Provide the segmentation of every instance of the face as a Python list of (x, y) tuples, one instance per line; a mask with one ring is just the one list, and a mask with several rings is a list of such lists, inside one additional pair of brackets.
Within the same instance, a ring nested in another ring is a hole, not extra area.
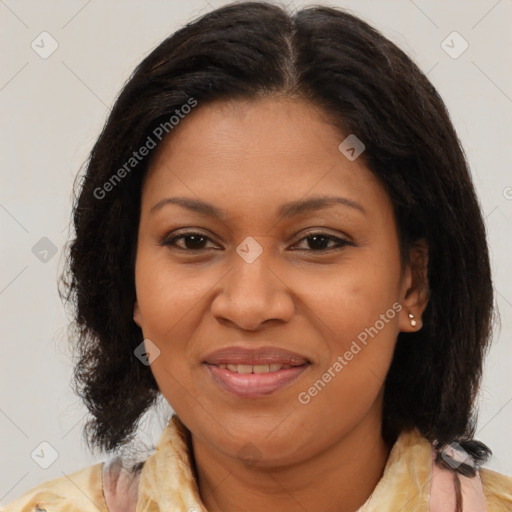
[(227, 456), (239, 457), (251, 442), (263, 464), (274, 465), (296, 462), (320, 452), (363, 425), (381, 425), (383, 384), (399, 332), (412, 330), (408, 312), (419, 318), (410, 269), (401, 265), (396, 225), (389, 196), (360, 158), (351, 161), (337, 148), (346, 136), (327, 123), (317, 109), (296, 99), (269, 99), (200, 105), (184, 119), (155, 156), (143, 186), (136, 263), (136, 294), (134, 317), (145, 337), (161, 351), (150, 366), (164, 397), (196, 438)]

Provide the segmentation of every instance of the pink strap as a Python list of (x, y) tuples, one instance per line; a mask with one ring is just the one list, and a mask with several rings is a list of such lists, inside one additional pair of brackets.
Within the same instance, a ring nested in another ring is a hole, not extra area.
[(140, 472), (134, 474), (122, 467), (119, 457), (107, 462), (103, 463), (102, 470), (103, 490), (106, 504), (109, 512), (135, 512), (136, 508), (140, 476)]
[[(436, 452), (432, 448), (432, 472), (430, 496), (430, 512), (455, 512), (456, 499), (454, 483), (454, 473), (446, 468), (442, 468), (435, 463)], [(485, 496), (479, 472), (477, 469), (476, 476), (471, 478), (458, 474), (461, 485), (461, 490), (463, 501), (463, 512), (487, 512)]]

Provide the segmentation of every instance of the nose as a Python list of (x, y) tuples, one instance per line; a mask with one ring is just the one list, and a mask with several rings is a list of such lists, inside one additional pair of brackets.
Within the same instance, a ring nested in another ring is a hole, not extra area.
[(264, 252), (255, 260), (249, 263), (236, 254), (234, 256), (233, 269), (222, 279), (223, 287), (212, 302), (211, 311), (215, 318), (221, 323), (234, 325), (240, 329), (251, 331), (259, 331), (263, 324), (289, 322), (294, 312), (295, 307), (291, 291), (276, 271), (269, 266), (269, 258), (265, 257)]

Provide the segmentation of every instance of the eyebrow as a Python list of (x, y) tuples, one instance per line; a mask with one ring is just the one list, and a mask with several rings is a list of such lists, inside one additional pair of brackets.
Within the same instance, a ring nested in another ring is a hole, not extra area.
[[(365, 209), (357, 202), (347, 198), (336, 196), (316, 196), (304, 199), (282, 204), (277, 211), (279, 219), (289, 218), (314, 211), (330, 208), (339, 204), (352, 208), (366, 214)], [(155, 213), (156, 211), (169, 204), (175, 204), (182, 207), (201, 214), (214, 217), (223, 220), (227, 217), (227, 211), (211, 204), (198, 199), (183, 197), (173, 197), (169, 198), (165, 198), (156, 203), (150, 210), (150, 214)]]

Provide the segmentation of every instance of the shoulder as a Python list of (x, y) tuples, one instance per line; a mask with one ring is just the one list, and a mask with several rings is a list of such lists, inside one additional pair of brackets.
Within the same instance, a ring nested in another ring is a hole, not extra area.
[(108, 512), (103, 492), (102, 475), (103, 463), (98, 463), (75, 472), (43, 483), (32, 489), (0, 510), (4, 512), (81, 512)]
[(498, 512), (507, 512), (512, 510), (512, 477), (482, 467), (479, 471), (483, 486), (487, 504), (489, 511)]

